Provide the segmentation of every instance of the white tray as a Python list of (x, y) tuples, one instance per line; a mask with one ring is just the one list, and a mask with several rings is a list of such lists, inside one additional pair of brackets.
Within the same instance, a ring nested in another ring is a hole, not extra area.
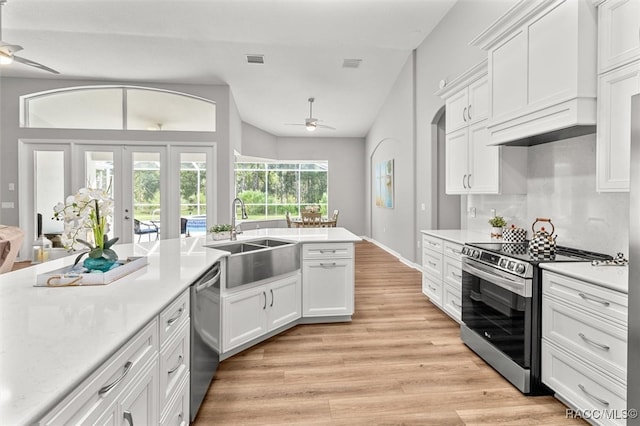
[(135, 271), (142, 268), (147, 265), (147, 256), (142, 257), (131, 257), (116, 261), (122, 265), (105, 272), (79, 273), (71, 270), (72, 266), (69, 266), (38, 275), (35, 286), (50, 287), (77, 286), (106, 285)]

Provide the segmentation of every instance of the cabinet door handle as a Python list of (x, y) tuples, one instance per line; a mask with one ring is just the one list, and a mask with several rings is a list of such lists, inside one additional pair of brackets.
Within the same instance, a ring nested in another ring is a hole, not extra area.
[(605, 406), (609, 406), (610, 404), (609, 402), (594, 395), (587, 391), (585, 387), (581, 384), (577, 384), (581, 391), (582, 391), (589, 397), (596, 401)]
[(467, 177), (467, 185), (468, 189), (471, 189), (472, 187), (470, 182), (471, 174), (468, 174)]
[(434, 242), (427, 240), (427, 243), (433, 246), (438, 246), (438, 244)]
[(179, 416), (177, 416), (180, 423), (179, 422), (179, 426), (186, 426), (186, 422), (182, 419), (184, 419), (184, 413), (182, 412), (177, 415)]
[(177, 365), (173, 368), (167, 371), (168, 376), (169, 375), (172, 374), (182, 365), (183, 361), (183, 356), (181, 355), (179, 355)]
[(437, 263), (432, 261), (428, 261), (428, 264), (433, 266), (434, 268), (437, 267)]
[(130, 411), (124, 411), (123, 414), (124, 420), (126, 420), (130, 426), (134, 426), (134, 424), (132, 414)]
[(601, 304), (604, 306), (610, 306), (610, 302), (601, 299), (595, 298), (588, 296), (583, 293), (579, 293), (579, 296), (585, 300), (588, 301), (594, 302), (600, 304)]
[(462, 275), (458, 274), (457, 273), (452, 271), (451, 274), (455, 277), (461, 279), (462, 277)]
[(465, 181), (467, 175), (465, 174), (462, 179), (463, 187), (464, 189), (468, 189), (467, 188)]
[(271, 302), (270, 307), (273, 307), (274, 303), (274, 296), (273, 289), (270, 289), (271, 297)]
[(176, 315), (168, 320), (167, 321), (167, 325), (170, 326), (174, 323), (180, 318), (183, 313), (184, 310), (183, 307), (180, 307)]
[(110, 384), (103, 387), (98, 391), (98, 393), (101, 397), (103, 395), (111, 390), (121, 382), (128, 373), (134, 364), (130, 361), (127, 361), (124, 366), (124, 369), (122, 375), (115, 380), (115, 381)]
[(332, 254), (336, 253), (336, 250), (334, 249), (330, 250), (320, 250), (318, 251), (322, 254), (329, 253), (334, 253)]
[(467, 115), (468, 119), (470, 120), (472, 119), (471, 114), (471, 105), (468, 106)]
[(451, 304), (455, 307), (459, 309), (462, 307), (461, 305), (454, 300), (451, 300)]
[(336, 262), (332, 262), (330, 263), (320, 263), (320, 266), (323, 267), (334, 267), (338, 264)]
[(594, 341), (585, 336), (583, 333), (578, 333), (578, 335), (582, 340), (591, 345), (595, 347), (605, 351), (609, 351), (611, 347)]
[(465, 107), (463, 111), (463, 121), (466, 122), (467, 122), (466, 113), (467, 115), (467, 107)]
[(263, 311), (264, 310), (266, 310), (267, 303), (267, 299), (266, 292), (263, 291), (264, 301)]

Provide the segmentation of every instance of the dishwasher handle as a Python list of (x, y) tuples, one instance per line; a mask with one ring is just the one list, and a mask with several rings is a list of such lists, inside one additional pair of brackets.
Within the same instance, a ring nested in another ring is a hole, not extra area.
[(194, 284), (195, 288), (195, 292), (198, 293), (214, 285), (219, 280), (221, 275), (221, 270), (218, 262), (212, 268), (203, 278), (204, 278), (212, 272), (218, 270), (213, 277), (201, 282), (197, 282)]

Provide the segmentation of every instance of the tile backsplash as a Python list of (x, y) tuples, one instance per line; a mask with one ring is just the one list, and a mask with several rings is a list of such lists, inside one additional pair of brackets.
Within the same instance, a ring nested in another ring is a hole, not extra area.
[(487, 222), (491, 215), (491, 209), (495, 209), (497, 214), (505, 217), (509, 225), (513, 223), (528, 230), (528, 238), (531, 234), (531, 226), (537, 217), (551, 218), (559, 245), (585, 249), (615, 255), (618, 251), (628, 255), (629, 238), (628, 234), (629, 222), (629, 193), (597, 193), (596, 188), (596, 149), (595, 134), (583, 136), (535, 146), (528, 148), (528, 166), (527, 195), (471, 195), (467, 197), (467, 209), (474, 207), (476, 212), (476, 218), (462, 212), (462, 227), (490, 232), (490, 226)]

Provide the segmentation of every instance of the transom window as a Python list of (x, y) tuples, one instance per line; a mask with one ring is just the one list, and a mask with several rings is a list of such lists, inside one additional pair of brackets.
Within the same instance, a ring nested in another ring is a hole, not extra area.
[(21, 97), (21, 126), (31, 128), (101, 129), (157, 131), (167, 130), (174, 131), (205, 131), (212, 132), (216, 130), (216, 106), (215, 102), (187, 94), (157, 89), (126, 86), (85, 86), (35, 93)]
[(327, 216), (328, 194), (328, 161), (316, 161), (312, 162), (237, 162), (235, 166), (236, 196), (244, 201), (250, 220), (280, 219), (285, 217), (287, 211), (294, 216), (299, 216), (301, 208), (311, 205), (319, 205), (322, 214)]

